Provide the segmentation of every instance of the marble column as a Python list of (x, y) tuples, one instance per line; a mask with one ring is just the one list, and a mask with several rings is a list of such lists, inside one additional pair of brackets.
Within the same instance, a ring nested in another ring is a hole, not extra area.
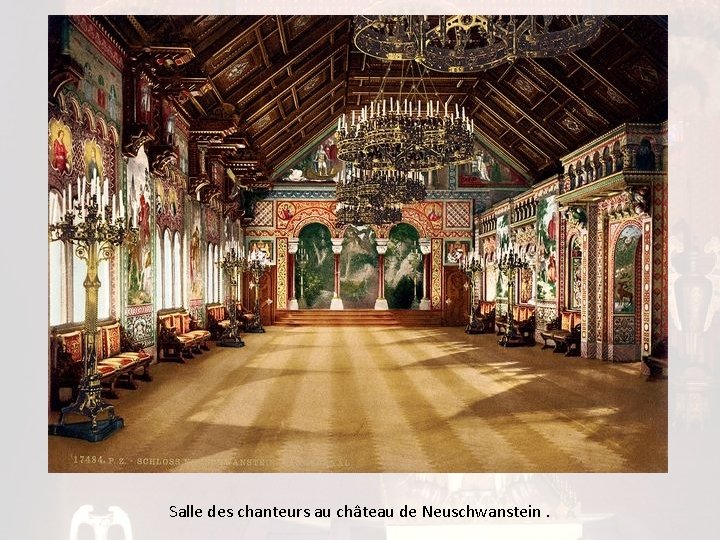
[(374, 309), (379, 310), (389, 310), (388, 303), (384, 295), (384, 256), (387, 250), (388, 238), (376, 238), (376, 247), (378, 254), (378, 297), (376, 301)]
[(340, 254), (342, 251), (343, 238), (331, 238), (332, 248), (334, 256), (334, 294), (331, 303), (330, 310), (344, 310), (343, 302), (340, 296)]
[(429, 285), (430, 281), (429, 277), (430, 269), (430, 263), (431, 243), (430, 238), (419, 238), (420, 250), (423, 256), (423, 287), (422, 285), (423, 296), (420, 302), (419, 307), (420, 310), (430, 310), (431, 308), (429, 289)]
[(288, 282), (289, 280), (288, 289), (288, 293), (289, 297), (288, 302), (288, 310), (299, 310), (298, 299), (296, 298), (295, 283), (295, 268), (296, 256), (299, 246), (299, 238), (288, 238)]

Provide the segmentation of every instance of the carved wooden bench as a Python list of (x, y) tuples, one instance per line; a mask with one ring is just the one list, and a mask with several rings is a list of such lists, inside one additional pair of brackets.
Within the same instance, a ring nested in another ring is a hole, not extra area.
[(642, 361), (647, 367), (649, 371), (646, 381), (651, 382), (668, 378), (667, 372), (668, 364), (668, 354), (667, 337), (654, 345), (651, 351), (651, 354), (647, 356), (643, 356)]
[(466, 333), (472, 334), (489, 333), (493, 333), (495, 326), (495, 303), (487, 301), (479, 301), (474, 310), (474, 318), (468, 325), (466, 329)]
[(565, 352), (565, 356), (579, 356), (580, 350), (581, 324), (580, 325), (581, 313), (573, 311), (562, 311), (561, 314), (547, 325), (546, 329), (539, 332), (540, 336), (543, 340), (543, 344), (542, 349), (551, 348), (547, 341), (551, 341), (554, 347), (552, 352), (561, 353)]
[(183, 358), (193, 358), (195, 354), (199, 354), (204, 350), (208, 350), (207, 341), (211, 335), (209, 331), (201, 328), (196, 320), (184, 309), (168, 309), (159, 311), (157, 315), (158, 327), (157, 339), (158, 351), (158, 360), (169, 360), (183, 362)]
[[(116, 387), (117, 383), (122, 383), (125, 388), (136, 389), (135, 378), (151, 382), (150, 365), (154, 358), (144, 350), (141, 345), (133, 341), (117, 320), (99, 323), (95, 342), (96, 352), (97, 368), (104, 395), (109, 398), (118, 398)], [(59, 397), (60, 388), (69, 387), (72, 391), (72, 399), (76, 398), (78, 385), (83, 374), (83, 360), (86, 344), (84, 330), (76, 324), (55, 328), (52, 333), (51, 396), (51, 408), (58, 408), (63, 400)]]
[[(535, 329), (535, 307), (531, 305), (515, 305), (513, 308), (513, 323), (515, 328), (523, 343), (527, 345), (532, 345), (535, 341), (534, 335)], [(495, 318), (495, 325), (497, 329), (497, 335), (504, 335), (507, 331), (508, 320), (506, 316)]]
[[(207, 328), (211, 335), (211, 339), (216, 341), (221, 338), (230, 326), (230, 316), (225, 305), (217, 303), (207, 305)], [(236, 314), (239, 326), (241, 330), (245, 330), (254, 317), (252, 313), (246, 310), (241, 303), (237, 303)]]

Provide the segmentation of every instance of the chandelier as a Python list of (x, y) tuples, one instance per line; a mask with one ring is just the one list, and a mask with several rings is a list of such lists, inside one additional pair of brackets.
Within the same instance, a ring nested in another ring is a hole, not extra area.
[(424, 200), (427, 193), (421, 172), (407, 172), (382, 170), (368, 171), (360, 169), (351, 171), (340, 179), (336, 188), (336, 215), (338, 225), (353, 224), (353, 225), (384, 224), (396, 223), (402, 220), (402, 211), (403, 205)]
[[(386, 98), (384, 91), (384, 78), (379, 91), (372, 101), (357, 111), (353, 110), (350, 115), (344, 114), (338, 119), (336, 135), (338, 158), (359, 168), (370, 171), (384, 170), (393, 171), (432, 171), (444, 166), (473, 160), (474, 147), (473, 142), (474, 121), (465, 115), (465, 109), (455, 104), (454, 109), (448, 107), (449, 100), (443, 103), (427, 94), (421, 72), (416, 81), (413, 72), (411, 90), (404, 96)], [(409, 62), (412, 70), (414, 62)]]
[(356, 15), (354, 19), (354, 42), (359, 50), (373, 57), (389, 60), (414, 60), (432, 70), (453, 73), (482, 71), (519, 58), (550, 57), (568, 53), (584, 47), (598, 37), (605, 16), (575, 15), (554, 16), (548, 15), (506, 16), (500, 15), (446, 15), (438, 16), (384, 15), (372, 16)]

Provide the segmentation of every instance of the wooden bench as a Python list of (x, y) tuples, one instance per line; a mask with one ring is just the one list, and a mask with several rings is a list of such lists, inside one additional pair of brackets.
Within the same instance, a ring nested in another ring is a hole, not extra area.
[(649, 370), (649, 374), (646, 379), (646, 381), (651, 382), (658, 380), (663, 380), (668, 378), (667, 372), (668, 364), (668, 353), (667, 338), (666, 338), (652, 346), (651, 354), (647, 356), (643, 356), (642, 360)]
[(565, 356), (580, 356), (581, 318), (581, 313), (574, 311), (562, 311), (561, 314), (547, 325), (546, 329), (539, 332), (540, 336), (543, 340), (543, 344), (542, 349), (550, 348), (549, 339), (554, 347), (552, 352), (559, 353), (565, 353)]
[(209, 331), (201, 328), (196, 320), (184, 309), (167, 309), (158, 311), (157, 317), (158, 331), (157, 335), (158, 355), (158, 360), (168, 360), (184, 362), (183, 358), (192, 358), (204, 350), (208, 350), (207, 341), (211, 335)]
[[(534, 345), (535, 341), (534, 335), (535, 329), (535, 306), (529, 305), (515, 305), (513, 308), (513, 324), (515, 331), (514, 339), (512, 344), (517, 345)], [(506, 316), (495, 318), (495, 325), (497, 329), (497, 335), (504, 337), (507, 333), (508, 320)]]
[(495, 325), (495, 303), (487, 301), (479, 301), (474, 310), (474, 318), (468, 325), (466, 329), (466, 333), (473, 334), (490, 333), (494, 331)]
[[(95, 342), (97, 367), (104, 396), (115, 399), (119, 397), (116, 391), (117, 382), (121, 382), (125, 388), (136, 389), (135, 378), (151, 382), (150, 365), (153, 357), (144, 350), (141, 345), (133, 341), (117, 320), (99, 323)], [(51, 368), (51, 408), (59, 408), (63, 401), (60, 396), (60, 388), (71, 387), (73, 401), (77, 396), (77, 389), (83, 374), (83, 359), (86, 343), (83, 327), (70, 325), (53, 329), (52, 346), (53, 356)]]

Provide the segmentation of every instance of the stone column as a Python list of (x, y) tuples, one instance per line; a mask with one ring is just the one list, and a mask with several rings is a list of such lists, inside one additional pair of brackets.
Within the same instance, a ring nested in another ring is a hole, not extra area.
[(388, 239), (386, 238), (376, 238), (376, 247), (378, 254), (378, 298), (376, 299), (375, 308), (377, 310), (387, 310), (389, 309), (387, 301), (384, 295), (384, 255), (387, 249)]
[(331, 301), (330, 309), (335, 310), (344, 310), (343, 302), (340, 296), (340, 277), (339, 273), (340, 269), (340, 254), (342, 251), (343, 238), (331, 238), (332, 245), (332, 249), (334, 256), (334, 295)]
[(431, 308), (429, 289), (429, 284), (430, 280), (429, 277), (430, 263), (431, 243), (430, 238), (419, 238), (420, 250), (423, 256), (423, 287), (422, 285), (423, 296), (420, 302), (419, 307), (420, 310), (430, 310)]
[(299, 238), (288, 238), (288, 282), (289, 280), (288, 289), (288, 294), (289, 298), (288, 303), (288, 310), (298, 310), (299, 308), (298, 301), (296, 297), (295, 284), (295, 262), (296, 256), (299, 246)]

